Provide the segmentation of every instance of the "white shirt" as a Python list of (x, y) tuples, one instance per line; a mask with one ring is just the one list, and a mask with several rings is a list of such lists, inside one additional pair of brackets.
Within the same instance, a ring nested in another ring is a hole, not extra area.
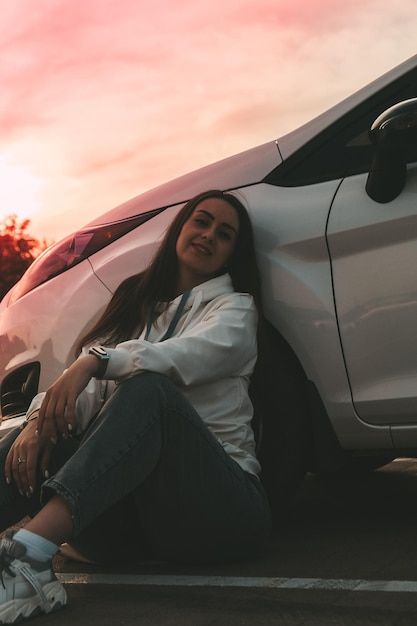
[[(230, 275), (225, 274), (193, 288), (171, 338), (161, 341), (177, 309), (181, 296), (173, 300), (168, 307), (154, 322), (146, 340), (144, 331), (139, 338), (120, 343), (114, 348), (105, 348), (110, 356), (104, 380), (92, 379), (77, 399), (76, 414), (79, 431), (84, 430), (103, 402), (113, 391), (117, 383), (145, 371), (157, 372), (165, 375), (178, 387), (226, 450), (244, 470), (256, 474), (261, 470), (255, 455), (255, 442), (251, 424), (253, 409), (248, 393), (249, 382), (257, 357), (256, 331), (258, 318), (256, 306), (251, 295), (234, 292)], [(28, 414), (41, 404), (44, 394), (35, 397), (29, 409)]]

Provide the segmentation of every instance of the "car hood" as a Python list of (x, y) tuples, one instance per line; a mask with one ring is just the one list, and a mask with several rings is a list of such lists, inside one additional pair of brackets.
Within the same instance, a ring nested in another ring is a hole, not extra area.
[(278, 166), (282, 161), (275, 141), (272, 141), (199, 169), (163, 184), (132, 199), (120, 205), (90, 222), (87, 227), (100, 225), (120, 220), (146, 211), (171, 206), (185, 202), (202, 191), (216, 188), (226, 191), (249, 186), (261, 182), (269, 172)]

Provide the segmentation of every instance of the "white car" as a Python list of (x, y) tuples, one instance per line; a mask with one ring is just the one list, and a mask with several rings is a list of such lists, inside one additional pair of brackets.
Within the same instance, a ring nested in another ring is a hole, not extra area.
[(186, 200), (204, 189), (236, 190), (250, 208), (262, 275), (265, 313), (269, 322), (271, 352), (262, 409), (258, 408), (257, 427), (264, 480), (274, 508), (295, 489), (307, 469), (320, 472), (337, 470), (347, 465), (376, 467), (395, 457), (417, 453), (417, 280), (414, 268), (417, 256), (417, 55), (293, 133), (167, 183), (112, 210), (42, 253), (0, 304), (0, 399), (3, 434), (20, 422), (34, 394), (47, 388), (74, 359), (74, 346), (105, 307), (119, 282), (146, 266), (170, 221)]

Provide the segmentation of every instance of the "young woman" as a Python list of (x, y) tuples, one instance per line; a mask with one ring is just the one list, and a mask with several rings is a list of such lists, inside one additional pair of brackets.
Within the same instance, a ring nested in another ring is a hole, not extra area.
[(54, 611), (66, 603), (66, 592), (53, 574), (51, 561), (60, 544), (67, 541), (89, 558), (125, 561), (151, 555), (180, 562), (204, 562), (248, 556), (271, 531), (268, 503), (258, 477), (260, 471), (251, 424), (253, 410), (247, 390), (257, 357), (257, 331), (260, 289), (250, 220), (242, 203), (232, 194), (215, 190), (203, 193), (188, 202), (173, 221), (151, 265), (142, 273), (126, 279), (116, 291), (101, 319), (82, 341), (77, 359), (47, 391), (36, 396), (28, 410), (25, 428), (10, 433), (0, 444), (0, 468), (4, 466), (4, 479), (0, 481), (0, 529), (4, 530), (29, 514), (32, 519), (13, 536), (8, 530), (0, 545), (0, 565), (4, 584), (0, 589), (0, 623), (10, 623), (37, 613)]

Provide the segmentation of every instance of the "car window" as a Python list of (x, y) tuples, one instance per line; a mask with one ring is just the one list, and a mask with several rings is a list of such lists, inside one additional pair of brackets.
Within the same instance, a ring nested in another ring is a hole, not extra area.
[[(377, 117), (392, 105), (407, 99), (417, 97), (417, 68), (407, 74), (363, 102), (318, 135), (285, 161), (265, 178), (264, 182), (279, 186), (294, 186), (309, 185), (363, 173), (369, 171), (372, 157), (372, 149), (368, 135), (368, 131)], [(408, 162), (417, 161), (417, 144), (409, 155)]]

